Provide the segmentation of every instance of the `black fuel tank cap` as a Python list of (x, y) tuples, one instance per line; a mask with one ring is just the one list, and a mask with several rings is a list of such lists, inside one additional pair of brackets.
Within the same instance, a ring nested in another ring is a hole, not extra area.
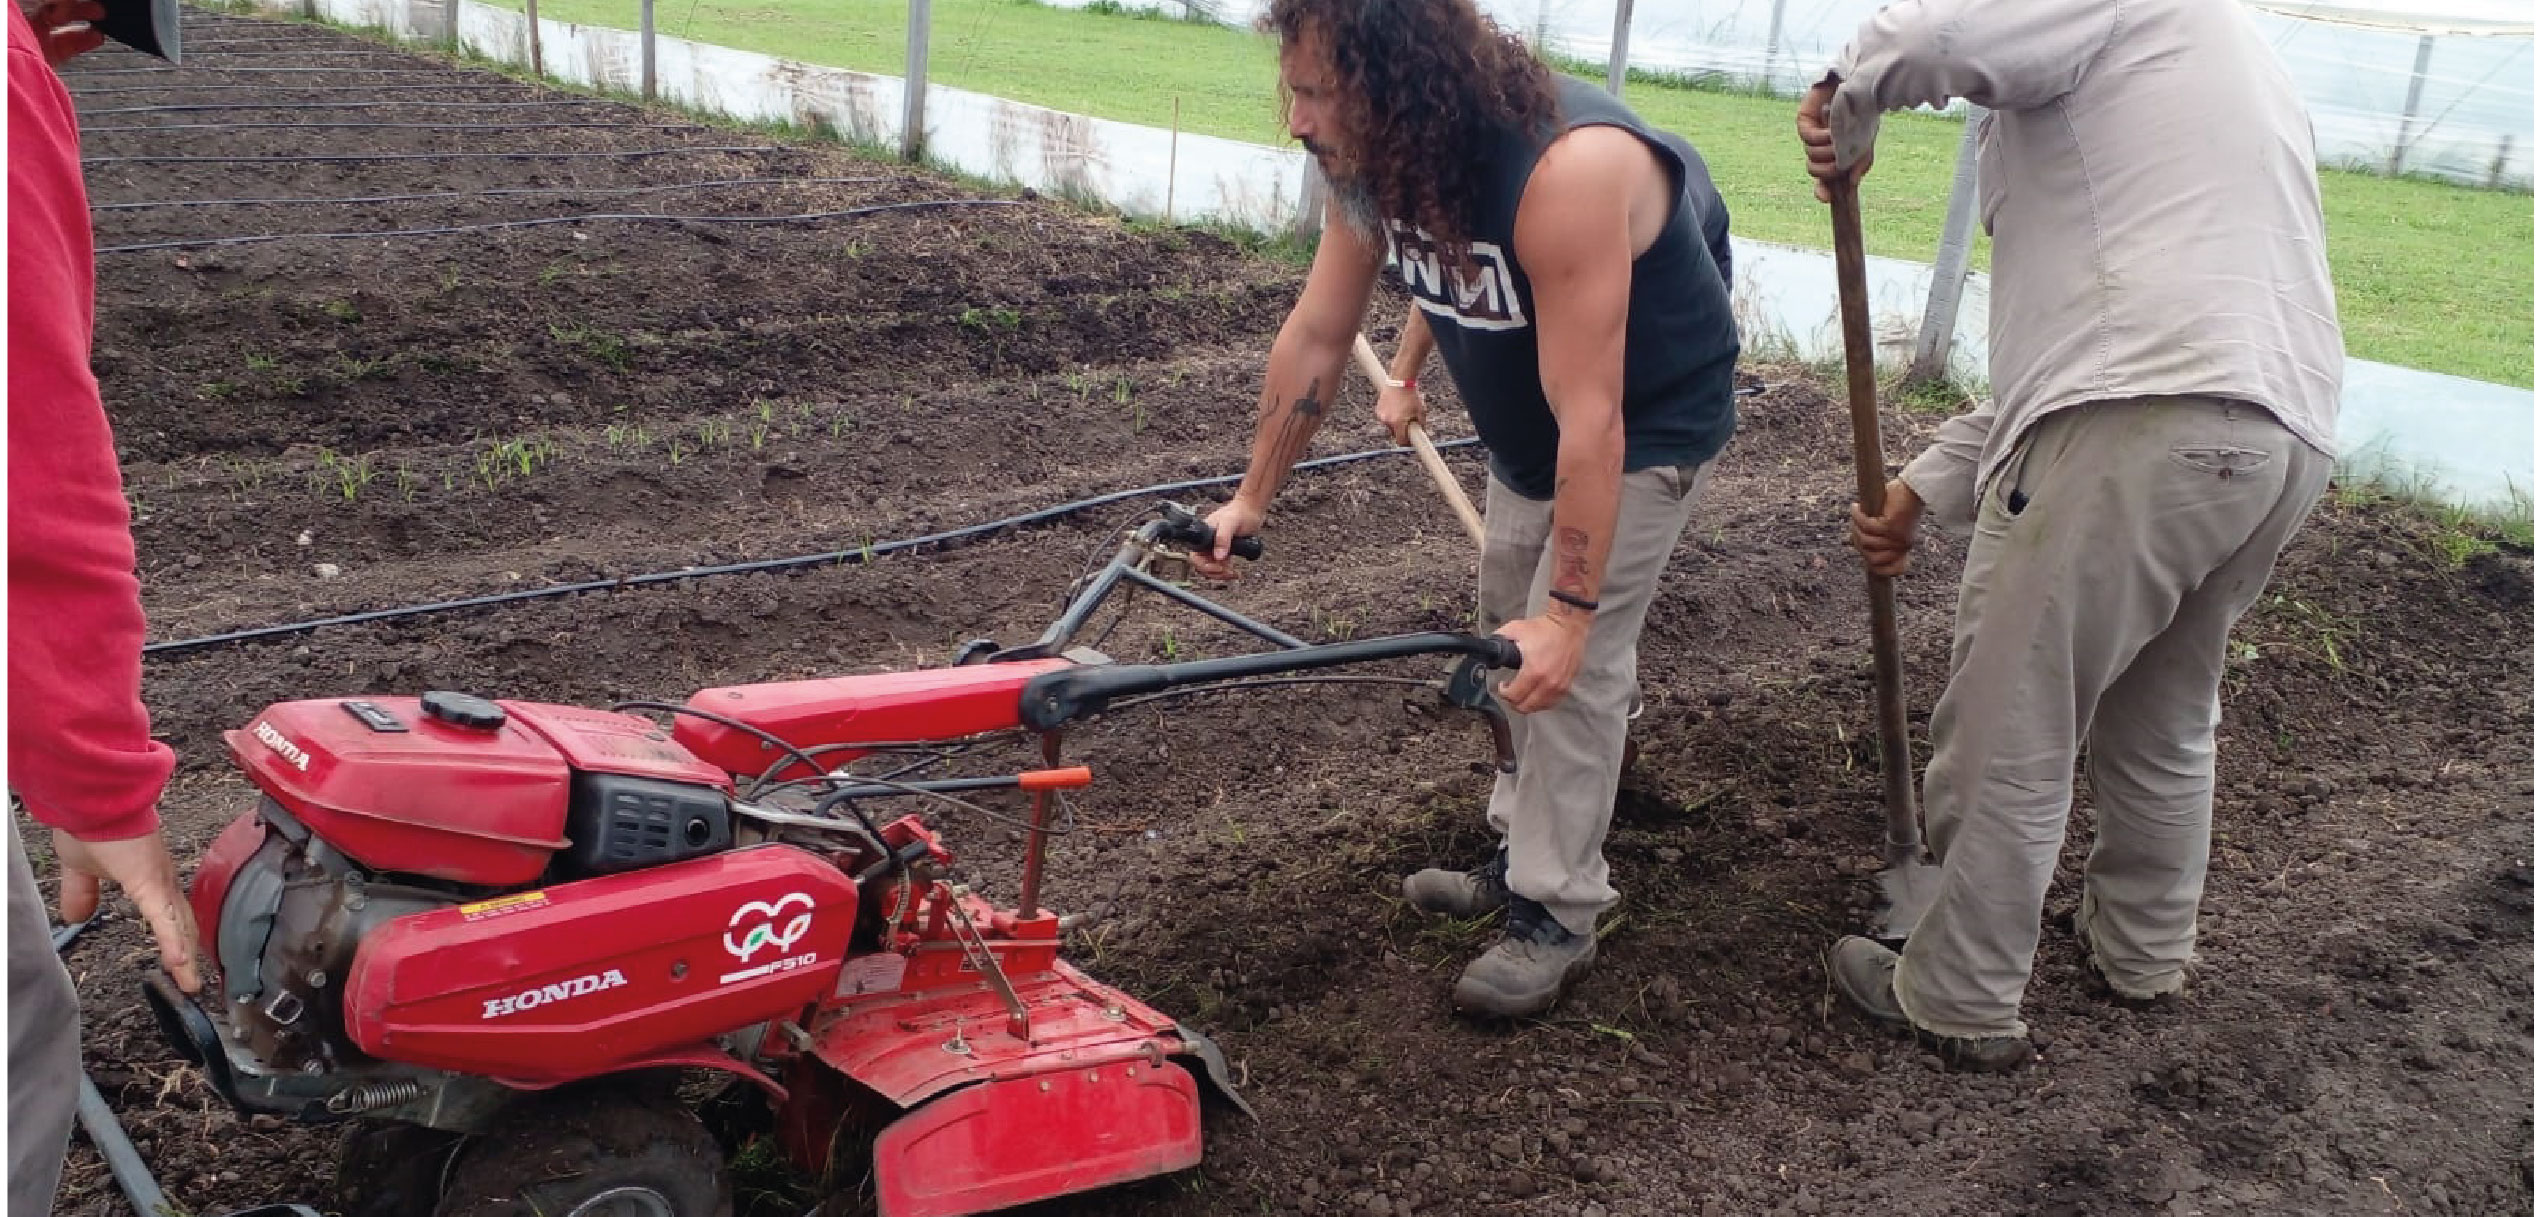
[(491, 731), (500, 729), (506, 723), (506, 715), (502, 708), (489, 700), (466, 694), (447, 691), (430, 691), (421, 696), (421, 707), (427, 715), (462, 728)]

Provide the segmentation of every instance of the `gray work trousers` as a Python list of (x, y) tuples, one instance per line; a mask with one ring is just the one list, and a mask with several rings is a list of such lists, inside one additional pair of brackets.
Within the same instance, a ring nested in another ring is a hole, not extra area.
[(52, 946), (49, 923), (21, 840), (13, 823), (9, 846), (9, 871), (6, 919), (8, 983), (8, 1072), (6, 1129), (8, 1148), (7, 1213), (40, 1216), (51, 1212), (76, 1112), (81, 1075), (79, 1008), (70, 976)]
[[(1599, 916), (1617, 901), (1602, 852), (1621, 771), (1629, 713), (1637, 693), (1638, 638), (1656, 586), (1713, 465), (1687, 468), (1667, 466), (1629, 472), (1622, 479), (1617, 521), (1582, 664), (1564, 701), (1542, 712), (1510, 715), (1518, 772), (1499, 776), (1489, 803), (1488, 820), (1508, 848), (1510, 891), (1539, 902), (1571, 933), (1593, 933)], [(1487, 634), (1544, 606), (1551, 578), (1553, 502), (1526, 499), (1493, 477), (1487, 491), (1485, 539), (1478, 579), (1478, 631)]]
[(2026, 1035), (2019, 1011), (2040, 936), (2042, 907), (2066, 834), (2078, 749), (2085, 745), (2098, 822), (2077, 923), (2114, 990), (2139, 998), (2178, 990), (2191, 957), (2209, 850), (2220, 685), (2231, 627), (2259, 598), (2277, 559), (2327, 484), (2331, 462), (2254, 405), (2209, 398), (2151, 398), (2081, 404), (2034, 423), (1982, 499), (1960, 594), (1949, 680), (1932, 716), (1935, 753), (1923, 780), (1929, 839), (1944, 871), (1937, 898), (1910, 935), (1894, 980), (1899, 1003), (1918, 1027), (1945, 1036)]

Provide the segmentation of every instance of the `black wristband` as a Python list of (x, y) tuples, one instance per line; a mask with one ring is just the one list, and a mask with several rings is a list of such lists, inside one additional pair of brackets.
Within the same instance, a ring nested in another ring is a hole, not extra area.
[(1586, 612), (1595, 613), (1600, 609), (1597, 601), (1579, 597), (1558, 589), (1549, 589), (1548, 596), (1555, 601)]

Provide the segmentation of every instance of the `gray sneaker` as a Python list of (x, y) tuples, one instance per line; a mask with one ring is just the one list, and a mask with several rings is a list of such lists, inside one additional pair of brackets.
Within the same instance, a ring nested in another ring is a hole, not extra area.
[(1914, 1026), (1895, 996), (1894, 979), (1899, 955), (1871, 939), (1857, 936), (1841, 937), (1828, 952), (1827, 963), (1835, 989), (1857, 1010), (1889, 1029), (1912, 1034), (1919, 1043), (1940, 1057), (1947, 1067), (1959, 1071), (2004, 1073), (2026, 1067), (2036, 1057), (2026, 1037), (1954, 1037), (1937, 1035)]
[(1431, 867), (1405, 877), (1401, 887), (1405, 901), (1421, 912), (1467, 920), (1503, 910), (1509, 895), (1506, 885), (1507, 853), (1504, 847), (1487, 863), (1468, 872)]
[(1568, 932), (1540, 903), (1513, 893), (1507, 898), (1507, 921), (1502, 938), (1466, 968), (1453, 990), (1452, 1001), (1459, 1011), (1500, 1018), (1522, 1018), (1544, 1013), (1591, 968), (1597, 949), (1596, 935)]

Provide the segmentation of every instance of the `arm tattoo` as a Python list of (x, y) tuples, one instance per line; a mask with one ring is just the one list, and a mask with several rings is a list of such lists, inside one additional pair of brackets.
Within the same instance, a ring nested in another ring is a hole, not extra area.
[(1566, 527), (1558, 530), (1554, 585), (1557, 590), (1586, 599), (1594, 599), (1597, 591), (1589, 582), (1589, 559), (1590, 537), (1587, 531), (1576, 527)]
[(1320, 422), (1325, 406), (1320, 397), (1320, 379), (1311, 380), (1305, 391), (1291, 406), (1279, 425), (1273, 450), (1272, 485), (1274, 492), (1284, 483), (1297, 461), (1301, 458)]
[(1319, 398), (1320, 380), (1311, 380), (1306, 391), (1292, 407), (1295, 414), (1319, 418), (1324, 408)]

